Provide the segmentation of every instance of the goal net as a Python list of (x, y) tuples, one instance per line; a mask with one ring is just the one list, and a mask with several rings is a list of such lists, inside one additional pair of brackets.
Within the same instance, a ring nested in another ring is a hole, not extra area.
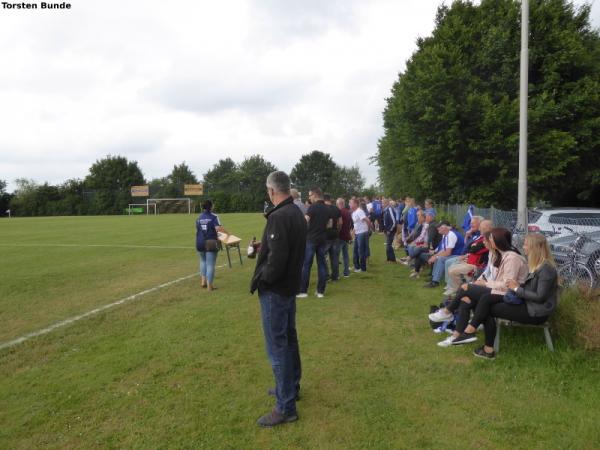
[(156, 207), (155, 203), (146, 204), (148, 203), (130, 203), (125, 211), (125, 213), (129, 215), (150, 214), (157, 214)]
[(191, 214), (192, 210), (191, 199), (189, 198), (156, 198), (152, 199), (148, 199), (147, 204), (150, 211), (151, 211), (154, 204), (155, 214), (183, 213)]

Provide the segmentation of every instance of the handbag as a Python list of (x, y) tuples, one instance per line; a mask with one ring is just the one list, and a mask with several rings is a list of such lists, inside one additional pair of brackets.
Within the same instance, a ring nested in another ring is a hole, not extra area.
[(214, 252), (218, 251), (218, 241), (214, 239), (206, 239), (204, 243), (205, 251), (210, 252)]
[(523, 299), (517, 296), (516, 292), (513, 290), (509, 290), (504, 294), (503, 299), (504, 303), (516, 305), (519, 305), (523, 303)]

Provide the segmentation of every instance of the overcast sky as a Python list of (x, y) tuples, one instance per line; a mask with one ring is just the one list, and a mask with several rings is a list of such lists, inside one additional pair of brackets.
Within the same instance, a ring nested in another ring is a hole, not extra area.
[[(316, 149), (330, 153), (339, 165), (358, 164), (369, 183), (376, 181), (377, 169), (366, 160), (376, 152), (378, 138), (382, 136), (382, 112), (393, 82), (415, 48), (415, 39), (431, 34), (438, 0), (230, 0), (221, 2), (192, 0), (74, 0), (70, 11), (0, 10), (0, 179), (7, 180), (12, 191), (15, 178), (24, 177), (40, 182), (60, 183), (70, 178), (84, 178), (93, 162), (111, 153), (137, 161), (147, 179), (168, 175), (174, 164), (185, 161), (199, 177), (221, 158), (230, 157), (239, 162), (256, 152), (288, 172), (303, 154)], [(593, 7), (593, 25), (600, 25), (600, 0)]]

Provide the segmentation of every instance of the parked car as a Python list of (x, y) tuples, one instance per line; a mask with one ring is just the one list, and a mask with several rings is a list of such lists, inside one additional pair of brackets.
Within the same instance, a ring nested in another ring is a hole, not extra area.
[(572, 234), (564, 227), (566, 226), (574, 231), (583, 233), (600, 231), (600, 209), (584, 208), (557, 208), (555, 209), (543, 209), (531, 211), (528, 227), (528, 231), (533, 232), (540, 232), (549, 236), (561, 237)]
[[(578, 257), (577, 260), (586, 265), (598, 279), (600, 276), (600, 231), (589, 233), (585, 233), (583, 238), (579, 241), (576, 249)], [(550, 248), (556, 261), (559, 265), (567, 261), (570, 248), (577, 239), (577, 235), (571, 234), (565, 236), (552, 238), (549, 239)]]

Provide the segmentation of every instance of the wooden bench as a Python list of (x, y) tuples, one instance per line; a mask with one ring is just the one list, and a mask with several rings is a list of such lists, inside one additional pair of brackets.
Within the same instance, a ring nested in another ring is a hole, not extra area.
[(501, 328), (502, 326), (513, 327), (534, 328), (543, 329), (546, 343), (547, 346), (550, 351), (554, 351), (554, 348), (551, 336), (548, 322), (543, 323), (538, 325), (528, 324), (523, 324), (515, 321), (511, 321), (506, 319), (496, 318), (496, 334), (494, 342), (494, 350), (497, 354), (499, 352)]

